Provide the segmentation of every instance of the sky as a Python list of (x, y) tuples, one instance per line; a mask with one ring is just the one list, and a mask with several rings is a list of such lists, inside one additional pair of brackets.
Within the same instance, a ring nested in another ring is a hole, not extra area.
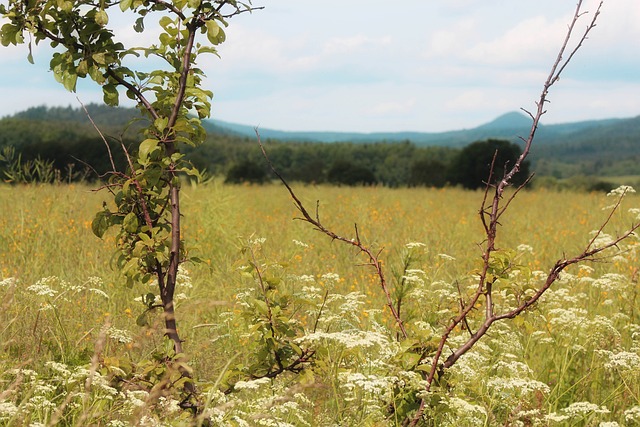
[[(214, 92), (212, 118), (278, 130), (378, 132), (405, 131), (437, 132), (476, 127), (508, 112), (523, 108), (533, 111), (546, 77), (559, 49), (576, 6), (576, 0), (263, 0), (253, 0), (253, 5), (265, 8), (233, 18), (226, 30), (227, 41), (218, 48), (221, 59), (211, 55), (198, 63), (206, 74), (205, 88)], [(640, 0), (605, 0), (595, 29), (551, 92), (542, 124), (640, 116)], [(0, 48), (0, 117), (39, 105), (80, 106), (76, 96), (84, 103), (101, 102), (101, 90), (91, 81), (79, 85), (76, 94), (67, 92), (48, 71), (51, 49), (41, 45), (34, 50), (35, 65), (28, 64), (26, 46)], [(122, 41), (139, 43), (142, 37), (157, 39), (157, 32), (147, 18), (147, 34), (137, 35), (122, 17), (109, 16)], [(598, 1), (584, 0), (583, 10), (587, 12), (577, 24), (580, 35), (593, 17)]]

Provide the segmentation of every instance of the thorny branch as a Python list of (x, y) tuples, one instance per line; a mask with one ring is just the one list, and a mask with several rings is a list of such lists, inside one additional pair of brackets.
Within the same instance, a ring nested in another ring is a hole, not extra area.
[[(582, 253), (572, 258), (558, 260), (549, 272), (544, 283), (530, 299), (526, 300), (513, 310), (500, 314), (495, 314), (492, 298), (492, 282), (487, 280), (491, 256), (496, 250), (495, 244), (499, 220), (517, 194), (526, 184), (522, 185), (501, 204), (505, 191), (529, 154), (541, 117), (546, 113), (545, 106), (550, 88), (559, 80), (560, 76), (576, 53), (586, 40), (589, 33), (595, 28), (602, 4), (600, 2), (592, 19), (576, 45), (567, 58), (563, 59), (577, 22), (586, 12), (581, 12), (582, 0), (577, 3), (573, 18), (568, 28), (566, 36), (541, 92), (535, 115), (524, 109), (532, 120), (531, 130), (527, 139), (521, 138), (525, 143), (523, 151), (513, 166), (496, 185), (487, 184), (481, 209), (479, 213), (485, 230), (486, 237), (483, 255), (483, 266), (476, 291), (470, 301), (457, 317), (452, 320), (442, 336), (437, 350), (431, 362), (431, 368), (427, 381), (428, 392), (437, 374), (454, 365), (459, 358), (473, 347), (486, 333), (495, 321), (514, 318), (535, 304), (557, 279), (562, 271), (569, 266), (583, 261), (594, 260), (596, 255), (609, 248), (613, 247), (631, 235), (640, 227), (639, 223), (633, 224), (625, 233), (600, 248), (593, 248), (596, 239), (602, 232), (619, 206), (621, 198)], [(441, 364), (440, 360), (445, 346), (452, 331), (463, 322), (483, 295), (485, 299), (485, 320), (464, 344), (457, 349)], [(421, 419), (427, 402), (422, 398), (418, 411), (412, 419), (405, 421), (405, 425), (415, 426)], [(494, 188), (493, 196), (489, 198), (490, 188)]]
[(286, 188), (294, 201), (296, 207), (303, 216), (297, 218), (312, 225), (316, 230), (321, 232), (329, 237), (333, 240), (337, 240), (353, 246), (368, 257), (368, 265), (374, 269), (379, 279), (379, 283), (387, 301), (387, 305), (404, 339), (408, 337), (404, 324), (399, 314), (394, 305), (390, 290), (386, 280), (381, 259), (379, 258), (380, 252), (375, 253), (361, 241), (357, 225), (354, 225), (355, 238), (350, 239), (339, 235), (324, 226), (320, 221), (318, 210), (318, 201), (316, 205), (316, 215), (314, 219), (306, 209), (304, 205), (284, 178), (279, 173), (271, 162), (261, 141), (257, 128), (256, 133), (258, 143), (267, 162), (272, 171), (280, 180)]
[[(516, 161), (496, 184), (491, 184), (496, 159), (494, 155), (479, 214), (485, 233), (484, 247), (482, 257), (483, 266), (479, 276), (477, 289), (466, 302), (460, 295), (460, 312), (443, 331), (436, 351), (432, 358), (430, 371), (426, 377), (426, 391), (429, 391), (436, 377), (452, 366), (482, 338), (496, 321), (514, 318), (535, 305), (543, 294), (549, 289), (567, 267), (586, 261), (597, 261), (599, 254), (606, 250), (617, 246), (620, 242), (634, 234), (640, 227), (640, 222), (633, 223), (626, 232), (609, 242), (599, 247), (594, 246), (620, 205), (623, 194), (593, 237), (581, 253), (571, 258), (559, 259), (550, 270), (543, 284), (528, 299), (518, 300), (517, 308), (501, 313), (496, 313), (492, 295), (493, 280), (489, 275), (492, 254), (496, 251), (496, 239), (500, 219), (517, 195), (531, 180), (533, 176), (529, 176), (523, 185), (518, 186), (505, 200), (505, 190), (512, 185), (513, 177), (519, 172), (523, 163), (528, 156), (542, 116), (546, 113), (545, 106), (549, 92), (595, 27), (603, 2), (600, 2), (590, 22), (569, 54), (565, 57), (577, 23), (587, 12), (582, 11), (583, 0), (579, 0), (560, 49), (547, 77), (536, 105), (535, 114), (523, 109), (533, 121), (527, 138), (520, 138), (524, 143), (523, 151)], [(256, 133), (261, 150), (271, 169), (285, 186), (302, 216), (297, 218), (310, 224), (317, 230), (333, 239), (352, 245), (369, 257), (369, 265), (374, 268), (379, 279), (380, 285), (387, 299), (387, 304), (403, 336), (407, 337), (406, 330), (398, 312), (394, 307), (378, 253), (374, 254), (361, 240), (356, 225), (355, 230), (355, 239), (349, 239), (338, 235), (321, 223), (316, 205), (316, 217), (312, 217), (286, 181), (273, 166), (260, 140), (260, 136), (256, 128)], [(451, 332), (462, 325), (470, 333), (467, 341), (451, 353), (444, 362), (440, 362)], [(466, 317), (484, 297), (484, 320), (475, 332), (470, 327)], [(404, 420), (403, 425), (415, 426), (422, 420), (427, 403), (422, 398), (417, 412), (411, 417)]]

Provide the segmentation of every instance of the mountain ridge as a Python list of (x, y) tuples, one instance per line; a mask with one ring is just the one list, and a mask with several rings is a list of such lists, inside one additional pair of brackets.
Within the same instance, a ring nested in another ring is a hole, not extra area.
[[(318, 142), (327, 143), (344, 142), (363, 143), (386, 142), (400, 142), (409, 141), (420, 146), (430, 145), (460, 148), (474, 141), (490, 138), (507, 139), (515, 142), (520, 141), (520, 137), (527, 137), (530, 131), (531, 118), (520, 112), (513, 111), (504, 114), (489, 122), (473, 128), (438, 132), (419, 132), (413, 131), (391, 132), (343, 132), (321, 131), (289, 131), (257, 127), (258, 131), (262, 139), (272, 139), (284, 141)], [(574, 133), (605, 126), (616, 125), (636, 118), (609, 118), (548, 125), (539, 125), (537, 132), (536, 143), (540, 145), (554, 144), (564, 137)], [(208, 119), (203, 122), (206, 128), (213, 131), (222, 129), (240, 136), (249, 137), (255, 137), (256, 128), (247, 125), (223, 121), (215, 119)]]

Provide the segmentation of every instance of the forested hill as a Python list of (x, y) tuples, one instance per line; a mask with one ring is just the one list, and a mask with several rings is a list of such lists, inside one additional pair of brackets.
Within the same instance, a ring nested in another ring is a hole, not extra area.
[[(532, 120), (524, 114), (517, 112), (511, 112), (503, 115), (490, 122), (474, 128), (435, 133), (415, 132), (360, 133), (348, 132), (295, 132), (276, 130), (259, 127), (261, 137), (284, 141), (337, 142), (372, 143), (384, 141), (389, 142), (409, 141), (420, 146), (441, 146), (457, 148), (463, 147), (472, 142), (492, 138), (504, 139), (514, 141), (518, 140), (520, 136), (528, 136)], [(633, 119), (605, 119), (562, 124), (546, 125), (539, 125), (536, 141), (536, 145), (554, 145), (563, 143), (565, 138), (606, 127), (624, 127), (626, 122)], [(251, 137), (255, 136), (255, 127), (215, 120), (207, 120), (207, 125), (229, 130), (238, 134)]]
[[(412, 160), (431, 157), (446, 162), (455, 150), (475, 141), (496, 138), (519, 142), (518, 136), (528, 135), (530, 119), (522, 113), (513, 112), (504, 115), (487, 124), (471, 129), (439, 133), (368, 133), (288, 132), (259, 128), (263, 141), (269, 141), (278, 164), (285, 169), (317, 170), (321, 163), (331, 162), (332, 156), (360, 161), (388, 180), (398, 180), (386, 174), (385, 169), (408, 169)], [(640, 116), (635, 118), (605, 120), (540, 126), (531, 159), (536, 174), (563, 177), (577, 174), (596, 175), (640, 175)], [(36, 107), (0, 120), (0, 149), (10, 145), (27, 160), (38, 157), (54, 159), (60, 169), (73, 162), (87, 162), (101, 174), (108, 169), (109, 163), (105, 157), (104, 143), (88, 119), (83, 108)], [(200, 167), (215, 173), (223, 173), (234, 163), (247, 158), (260, 162), (254, 127), (206, 119), (204, 124), (209, 134), (207, 144), (188, 155)], [(122, 138), (126, 144), (133, 144), (140, 139), (137, 133), (143, 123), (130, 121), (140, 116), (136, 109), (114, 108), (92, 104), (86, 106), (90, 116), (115, 148), (117, 138)]]

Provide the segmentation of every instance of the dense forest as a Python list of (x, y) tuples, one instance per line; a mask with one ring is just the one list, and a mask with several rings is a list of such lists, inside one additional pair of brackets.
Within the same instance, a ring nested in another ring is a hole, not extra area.
[[(0, 173), (5, 181), (33, 180), (52, 181), (94, 180), (112, 169), (108, 151), (112, 153), (117, 168), (123, 168), (126, 162), (120, 144), (133, 151), (140, 140), (139, 132), (142, 127), (137, 110), (88, 104), (87, 109), (95, 128), (82, 108), (60, 107), (35, 107), (0, 120)], [(427, 146), (409, 141), (349, 141), (328, 143), (270, 138), (268, 131), (262, 138), (274, 165), (286, 179), (305, 183), (374, 184), (389, 186), (439, 186), (459, 184), (471, 188), (459, 174), (462, 156), (474, 140), (469, 140), (465, 148), (446, 146), (446, 142)], [(640, 118), (624, 120), (603, 121), (596, 126), (558, 127), (552, 132), (546, 129), (547, 139), (534, 148), (530, 170), (546, 178), (543, 183), (557, 185), (559, 179), (573, 178), (567, 181), (592, 190), (603, 186), (594, 176), (640, 175)], [(188, 159), (199, 169), (211, 176), (224, 176), (230, 182), (263, 182), (273, 178), (254, 137), (212, 121), (204, 121), (209, 137), (204, 145), (187, 153)], [(514, 137), (509, 144), (502, 145), (501, 151), (515, 149), (518, 140)], [(549, 134), (559, 134), (564, 130), (562, 138), (554, 143), (549, 142)], [(494, 125), (496, 136), (504, 140), (505, 130)], [(489, 137), (492, 126), (483, 126), (482, 131)], [(495, 151), (488, 138), (485, 145)], [(466, 155), (479, 159), (478, 152)], [(461, 168), (467, 170), (471, 167), (467, 164)]]

